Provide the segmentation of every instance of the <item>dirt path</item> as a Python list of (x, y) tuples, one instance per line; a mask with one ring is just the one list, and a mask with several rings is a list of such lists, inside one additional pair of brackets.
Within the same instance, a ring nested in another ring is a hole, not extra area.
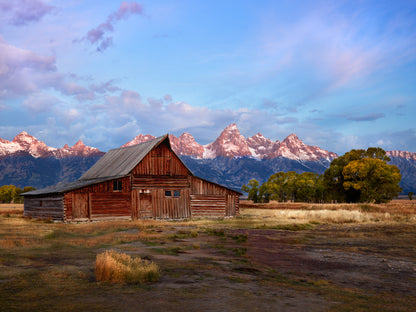
[(403, 232), (401, 228), (393, 227), (389, 228), (390, 244), (386, 244), (386, 236), (376, 239), (362, 238), (362, 233), (371, 230), (371, 228), (360, 227), (355, 229), (355, 234), (351, 237), (348, 233), (349, 228), (342, 230), (335, 228), (322, 227), (310, 231), (294, 232), (266, 230), (239, 230), (248, 236), (248, 254), (254, 263), (268, 266), (282, 273), (288, 273), (299, 276), (310, 275), (320, 279), (328, 280), (339, 286), (381, 292), (387, 292), (402, 295), (416, 296), (416, 262), (414, 257), (405, 257), (394, 251), (397, 247), (393, 236)]

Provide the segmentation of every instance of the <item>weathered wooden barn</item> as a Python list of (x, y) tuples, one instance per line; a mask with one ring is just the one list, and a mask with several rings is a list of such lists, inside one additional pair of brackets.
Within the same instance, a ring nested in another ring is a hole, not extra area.
[(115, 149), (109, 151), (77, 181), (59, 184), (39, 190), (23, 193), (24, 199), (24, 215), (29, 217), (68, 221), (79, 221), (115, 219), (139, 219), (143, 218), (166, 219), (177, 219), (201, 217), (225, 217), (239, 215), (239, 192), (195, 176), (174, 152), (171, 147), (168, 134), (144, 143), (133, 146)]

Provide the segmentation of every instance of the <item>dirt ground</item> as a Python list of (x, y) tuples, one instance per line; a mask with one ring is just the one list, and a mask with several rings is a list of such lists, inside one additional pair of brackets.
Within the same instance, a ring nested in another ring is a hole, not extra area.
[[(164, 273), (160, 282), (152, 287), (148, 300), (141, 301), (138, 307), (134, 297), (124, 299), (123, 310), (131, 311), (144, 307), (144, 311), (162, 311), (168, 304), (170, 311), (348, 311), (355, 306), (354, 311), (359, 311), (360, 306), (366, 307), (361, 311), (412, 311), (416, 305), (416, 257), (415, 242), (416, 225), (402, 224), (370, 225), (356, 224), (354, 225), (319, 225), (309, 230), (295, 231), (264, 229), (229, 229), (200, 234), (197, 238), (176, 239), (163, 248), (182, 248), (176, 255), (158, 254), (151, 250), (159, 247), (151, 247), (136, 242), (122, 248), (133, 254), (152, 259), (162, 265)], [(192, 232), (192, 228), (177, 227), (170, 230), (177, 233)], [(333, 295), (334, 291), (341, 292), (341, 295)], [(341, 305), (337, 300), (345, 300)], [(186, 248), (195, 245), (199, 248)]]
[[(25, 219), (8, 213), (0, 218), (0, 311), (239, 311), (413, 311), (416, 304), (416, 224), (412, 222), (375, 222), (334, 224), (328, 223), (271, 225), (255, 227), (243, 217), (236, 220), (183, 222), (125, 222), (82, 224), (57, 224)], [(94, 261), (97, 254), (109, 248), (156, 262), (162, 271), (159, 282), (143, 285), (125, 285), (96, 282), (94, 274)]]

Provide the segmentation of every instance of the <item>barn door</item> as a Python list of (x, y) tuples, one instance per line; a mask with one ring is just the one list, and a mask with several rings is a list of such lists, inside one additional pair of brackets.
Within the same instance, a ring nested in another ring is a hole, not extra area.
[(142, 218), (152, 218), (152, 194), (150, 193), (142, 193), (140, 194), (139, 211), (139, 217)]
[(73, 193), (72, 205), (72, 209), (73, 219), (80, 219), (87, 218), (89, 217), (88, 200), (88, 193), (75, 193), (74, 195)]

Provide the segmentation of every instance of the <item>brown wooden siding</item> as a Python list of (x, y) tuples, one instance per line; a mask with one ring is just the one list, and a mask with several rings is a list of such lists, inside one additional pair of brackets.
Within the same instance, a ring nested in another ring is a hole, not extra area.
[(98, 219), (104, 217), (131, 217), (131, 203), (130, 205), (131, 198), (129, 192), (125, 193), (119, 192), (113, 192), (111, 193), (93, 193), (89, 194), (91, 198), (90, 203), (91, 217), (90, 215), (91, 220)]
[[(130, 177), (126, 177), (118, 179), (111, 180), (88, 186), (65, 193), (64, 198), (65, 221), (69, 221), (96, 220), (102, 218), (110, 218), (108, 217), (118, 218), (122, 217), (131, 218), (131, 192)], [(122, 187), (121, 191), (113, 191), (113, 181), (122, 181)]]
[(190, 173), (180, 160), (169, 148), (166, 144), (162, 143), (143, 158), (143, 159), (133, 170), (133, 174), (141, 176), (145, 175), (152, 176), (186, 176)]
[(25, 196), (24, 201), (24, 216), (43, 219), (64, 220), (64, 213), (63, 196), (58, 194), (57, 195), (35, 196)]
[[(183, 189), (175, 188), (169, 189), (159, 188), (151, 190), (152, 198), (152, 210), (153, 218), (160, 219), (176, 219), (189, 218), (191, 217), (189, 196), (189, 189)], [(169, 196), (165, 196), (165, 191), (169, 190), (173, 193), (176, 190), (180, 192), (180, 197)]]
[(231, 190), (219, 185), (212, 182), (207, 181), (203, 179), (194, 176), (192, 177), (191, 188), (191, 194), (217, 195), (219, 194), (224, 195), (230, 194), (237, 195), (238, 195), (238, 193), (232, 190)]
[[(208, 217), (235, 216), (239, 214), (238, 208), (239, 202), (239, 194), (232, 190), (228, 189), (216, 184), (197, 177), (192, 177), (191, 188), (191, 207), (192, 217), (196, 216), (200, 217), (204, 216)], [(217, 202), (218, 198), (221, 198), (220, 202)], [(225, 209), (222, 212), (221, 209)]]
[(192, 217), (226, 217), (226, 195), (191, 195), (191, 213)]
[(187, 176), (147, 176), (133, 175), (132, 182), (132, 188), (140, 188), (163, 187), (168, 188), (177, 187), (182, 188), (189, 187), (190, 183)]

